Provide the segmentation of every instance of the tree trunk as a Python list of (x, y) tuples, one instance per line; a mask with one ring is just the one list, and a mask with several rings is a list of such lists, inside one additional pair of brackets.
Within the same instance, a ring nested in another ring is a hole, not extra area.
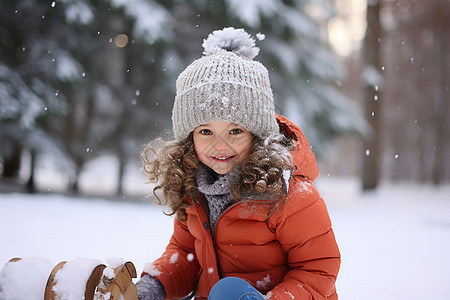
[(119, 170), (118, 174), (117, 191), (116, 190), (118, 196), (119, 196), (123, 194), (123, 182), (124, 178), (125, 162), (125, 155), (122, 153), (120, 153), (118, 158), (119, 160)]
[[(435, 133), (436, 139), (435, 157), (433, 169), (432, 180), (433, 184), (440, 185), (444, 180), (446, 161), (446, 146), (448, 142), (449, 131), (448, 130), (449, 123), (446, 117), (446, 115), (449, 110), (449, 81), (448, 66), (449, 68), (448, 59), (448, 44), (447, 38), (448, 32), (439, 27), (439, 33), (440, 39), (438, 40), (440, 53), (441, 65), (440, 63), (441, 75), (440, 98), (436, 106), (435, 111), (436, 118), (435, 119)], [(445, 17), (441, 20), (444, 24)]]
[(36, 192), (35, 179), (34, 181), (35, 175), (36, 156), (36, 152), (33, 150), (31, 150), (30, 153), (30, 174), (26, 186), (28, 193), (34, 193)]
[(83, 166), (83, 161), (82, 163), (80, 159), (79, 161), (75, 161), (75, 172), (74, 177), (71, 183), (70, 187), (70, 191), (75, 194), (79, 194), (80, 192), (79, 180)]
[[(380, 172), (381, 152), (381, 146), (380, 125), (381, 113), (379, 89), (376, 83), (371, 82), (369, 78), (364, 87), (366, 92), (365, 107), (365, 115), (373, 130), (372, 135), (366, 138), (363, 164), (362, 184), (364, 190), (372, 190), (376, 188), (379, 182)], [(364, 43), (365, 59), (365, 70), (372, 70), (381, 71), (380, 54), (380, 44), (382, 33), (379, 17), (380, 5), (380, 1), (368, 1), (367, 10), (367, 30)]]
[(18, 177), (21, 165), (21, 158), (22, 148), (19, 144), (15, 144), (11, 155), (6, 157), (3, 157), (4, 161), (3, 162), (3, 173), (2, 175), (4, 178), (15, 179)]

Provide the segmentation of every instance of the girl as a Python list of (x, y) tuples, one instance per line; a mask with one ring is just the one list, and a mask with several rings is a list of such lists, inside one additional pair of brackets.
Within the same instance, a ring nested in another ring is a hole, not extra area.
[(200, 299), (336, 299), (335, 282), (340, 264), (340, 256), (326, 207), (313, 184), (319, 173), (315, 159), (301, 130), (290, 121), (274, 112), (274, 102), (267, 69), (260, 63), (252, 59), (260, 52), (253, 40), (243, 29), (227, 28), (214, 32), (203, 42), (204, 56), (192, 63), (179, 75), (176, 85), (177, 92), (172, 117), (175, 140), (167, 142), (159, 139), (149, 144), (143, 154), (144, 168), (152, 181), (158, 183), (156, 190), (161, 189), (164, 195), (159, 204), (168, 204), (176, 217), (173, 236), (163, 255), (154, 262), (146, 265), (141, 278), (137, 283), (139, 299), (175, 299), (190, 295)]

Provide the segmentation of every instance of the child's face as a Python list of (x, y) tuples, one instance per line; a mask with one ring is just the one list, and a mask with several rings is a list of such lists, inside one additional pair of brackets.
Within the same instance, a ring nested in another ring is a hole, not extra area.
[(198, 126), (193, 132), (194, 147), (199, 160), (219, 174), (227, 174), (236, 166), (240, 164), (249, 154), (251, 150), (253, 136), (251, 132), (242, 127), (230, 122), (222, 121), (213, 121), (206, 124)]

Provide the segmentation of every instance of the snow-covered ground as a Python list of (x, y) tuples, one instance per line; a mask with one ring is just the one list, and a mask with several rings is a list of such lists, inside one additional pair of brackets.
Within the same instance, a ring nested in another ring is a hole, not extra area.
[[(327, 203), (342, 254), (342, 265), (337, 284), (341, 300), (373, 300), (386, 299), (399, 300), (450, 299), (450, 187), (439, 188), (410, 185), (383, 185), (376, 192), (364, 194), (359, 191), (359, 184), (355, 179), (328, 178), (318, 179), (317, 184)], [(160, 207), (144, 202), (124, 202), (108, 200), (97, 197), (79, 198), (53, 194), (6, 194), (0, 194), (0, 267), (13, 257), (43, 257), (55, 264), (63, 260), (70, 260), (80, 257), (107, 261), (113, 258), (132, 261), (140, 274), (145, 262), (153, 260), (161, 254), (171, 235), (173, 219), (164, 215)], [(148, 188), (141, 184), (141, 191)]]

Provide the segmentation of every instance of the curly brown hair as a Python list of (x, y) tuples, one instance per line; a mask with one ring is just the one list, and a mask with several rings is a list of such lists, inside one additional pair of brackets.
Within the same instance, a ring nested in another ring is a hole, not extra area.
[[(155, 139), (146, 146), (141, 156), (144, 171), (148, 174), (149, 183), (157, 183), (152, 192), (157, 199), (156, 203), (169, 206), (171, 210), (167, 215), (175, 215), (180, 221), (186, 221), (187, 216), (186, 210), (191, 204), (189, 198), (198, 203), (200, 193), (197, 188), (196, 173), (200, 162), (195, 152), (192, 133), (183, 141), (167, 141), (161, 138)], [(266, 200), (270, 205), (270, 209), (267, 215), (268, 219), (284, 201), (286, 190), (284, 175), (284, 170), (291, 170), (291, 161), (289, 152), (293, 147), (292, 141), (283, 135), (277, 134), (264, 139), (253, 135), (252, 148), (250, 153), (235, 170), (238, 175), (238, 180), (231, 185), (230, 192), (233, 199), (250, 199), (254, 197)], [(161, 188), (163, 193), (163, 200), (156, 193)]]

